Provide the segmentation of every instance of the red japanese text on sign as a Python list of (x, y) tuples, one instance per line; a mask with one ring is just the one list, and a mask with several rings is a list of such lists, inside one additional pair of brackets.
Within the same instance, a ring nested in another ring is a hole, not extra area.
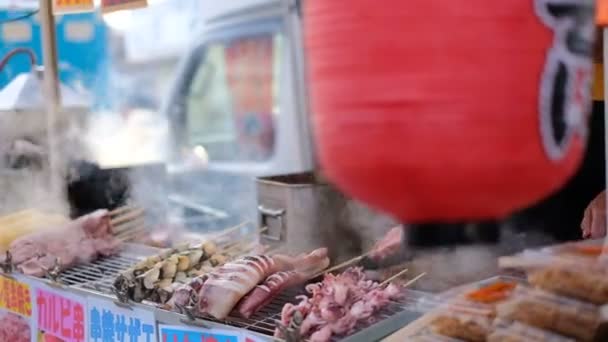
[(225, 50), (226, 78), (232, 97), (232, 104), (240, 149), (239, 153), (249, 158), (258, 159), (269, 158), (273, 151), (275, 134), (273, 114), (273, 107), (274, 97), (273, 90), (275, 71), (274, 48), (274, 35), (260, 35), (231, 41)]
[(94, 9), (94, 4), (93, 0), (53, 0), (53, 12), (56, 14), (61, 14), (74, 12), (93, 11)]
[(32, 311), (32, 305), (29, 285), (10, 278), (0, 277), (0, 309), (6, 310), (12, 312), (28, 317), (31, 317)]
[(273, 54), (273, 36), (260, 36), (237, 40), (230, 44), (226, 49), (227, 78), (234, 97), (234, 105), (236, 113), (246, 112), (269, 113), (272, 111)]
[(84, 305), (78, 301), (58, 294), (40, 289), (36, 289), (36, 303), (38, 311), (38, 328), (48, 334), (53, 335), (67, 342), (79, 342), (84, 341), (85, 337), (84, 326)]
[(57, 6), (67, 6), (65, 7), (74, 6), (79, 6), (92, 4), (94, 2), (91, 0), (55, 0), (56, 7)]

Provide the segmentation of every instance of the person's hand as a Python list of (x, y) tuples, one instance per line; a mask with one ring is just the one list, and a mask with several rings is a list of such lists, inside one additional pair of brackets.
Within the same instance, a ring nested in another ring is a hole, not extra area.
[(402, 247), (403, 234), (404, 234), (402, 226), (398, 226), (393, 228), (385, 235), (383, 239), (377, 242), (368, 254), (370, 258), (377, 260), (383, 259), (388, 257), (399, 252), (403, 246)]
[(606, 237), (606, 194), (604, 190), (591, 202), (585, 210), (583, 219), (581, 224), (582, 234), (583, 238), (590, 238), (592, 239)]
[(412, 256), (410, 254), (405, 248), (404, 243), (404, 226), (398, 226), (391, 229), (381, 240), (377, 242), (361, 261), (359, 264), (368, 270), (381, 269), (402, 263)]

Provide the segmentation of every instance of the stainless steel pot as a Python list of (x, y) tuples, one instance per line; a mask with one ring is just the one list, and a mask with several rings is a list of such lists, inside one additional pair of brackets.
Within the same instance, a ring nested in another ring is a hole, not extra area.
[(328, 247), (331, 259), (335, 263), (357, 256), (369, 249), (376, 239), (380, 238), (395, 223), (389, 218), (372, 211), (349, 199), (330, 185), (318, 179), (311, 173), (304, 173), (257, 178), (258, 217), (259, 225), (262, 230), (261, 243), (292, 254), (306, 252), (319, 247)]

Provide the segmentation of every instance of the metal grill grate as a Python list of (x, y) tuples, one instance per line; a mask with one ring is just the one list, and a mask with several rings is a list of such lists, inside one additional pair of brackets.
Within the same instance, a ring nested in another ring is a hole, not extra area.
[[(247, 319), (234, 316), (230, 316), (222, 321), (209, 316), (203, 316), (202, 319), (238, 328), (245, 329), (273, 337), (276, 326), (276, 321), (280, 319), (282, 309), (285, 304), (290, 303), (294, 304), (298, 302), (296, 295), (304, 294), (304, 290), (283, 292), (270, 303), (265, 306), (251, 318)], [(407, 312), (417, 316), (419, 301), (423, 294), (413, 291), (408, 291), (406, 296), (402, 300), (392, 302), (379, 312), (375, 314), (375, 320), (366, 324), (362, 324), (356, 327), (356, 331), (350, 336), (355, 336), (361, 333), (365, 333), (365, 329), (377, 329), (380, 323), (391, 319), (400, 314)], [(351, 340), (351, 337), (335, 337), (332, 341), (344, 341), (344, 339)], [(387, 328), (386, 335), (394, 330), (394, 328)], [(378, 331), (377, 334), (384, 335), (382, 332)], [(397, 322), (396, 326), (400, 326)]]
[(118, 255), (110, 257), (102, 258), (90, 263), (74, 267), (62, 272), (59, 278), (63, 284), (75, 286), (75, 287), (98, 291), (107, 294), (113, 293), (111, 288), (113, 280), (120, 272), (125, 270), (138, 261), (139, 259), (134, 257)]
[(91, 290), (107, 294), (113, 294), (112, 285), (117, 275), (144, 258), (159, 253), (158, 249), (146, 246), (133, 244), (125, 244), (124, 250), (119, 254), (115, 256), (101, 258), (89, 263), (76, 266), (62, 272), (59, 278), (61, 283), (83, 289)]
[[(102, 258), (88, 264), (77, 266), (63, 272), (59, 278), (62, 283), (77, 288), (113, 296), (112, 285), (116, 276), (139, 261), (147, 257), (159, 253), (158, 249), (139, 245), (127, 244), (128, 246), (121, 254), (112, 257)], [(375, 320), (358, 326), (352, 335), (345, 337), (337, 337), (332, 340), (346, 342), (376, 340), (396, 330), (408, 322), (419, 316), (418, 312), (425, 310), (420, 307), (420, 299), (427, 295), (423, 293), (409, 290), (403, 300), (391, 303), (375, 315)], [(305, 293), (304, 288), (286, 291), (280, 294), (249, 319), (233, 316), (223, 320), (218, 320), (208, 316), (202, 317), (204, 320), (237, 328), (244, 329), (268, 336), (273, 336), (276, 328), (276, 321), (280, 319), (281, 311), (286, 303), (298, 303), (297, 296)], [(150, 302), (151, 307), (156, 306)]]
[(275, 321), (280, 319), (280, 314), (284, 304), (297, 302), (295, 296), (302, 293), (295, 291), (288, 291), (280, 294), (271, 302), (263, 307), (261, 310), (248, 319), (236, 316), (230, 316), (223, 320), (219, 320), (209, 316), (203, 315), (201, 318), (208, 321), (245, 329), (272, 336), (274, 333), (276, 325)]

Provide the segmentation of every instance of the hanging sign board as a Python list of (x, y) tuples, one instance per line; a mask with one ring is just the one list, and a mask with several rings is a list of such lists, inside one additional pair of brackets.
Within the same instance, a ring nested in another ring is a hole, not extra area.
[(79, 13), (80, 12), (89, 12), (94, 11), (94, 4), (93, 0), (53, 0), (53, 13), (56, 14)]
[(102, 0), (101, 4), (103, 13), (107, 13), (115, 11), (130, 9), (134, 9), (138, 8), (147, 7), (147, 0)]
[(37, 312), (37, 330), (36, 332), (42, 341), (85, 342), (87, 336), (86, 311), (87, 306), (85, 298), (80, 296), (49, 288), (45, 286), (41, 286), (35, 289), (35, 305)]
[(0, 0), (0, 10), (35, 10), (39, 8), (39, 0)]
[(271, 156), (274, 146), (273, 107), (274, 49), (274, 39), (271, 34), (267, 34), (234, 40), (225, 49), (226, 76), (233, 100), (233, 109), (237, 125), (238, 139), (243, 149), (241, 153), (256, 160), (265, 159)]
[(31, 341), (35, 341), (36, 334), (33, 326), (35, 314), (34, 316), (32, 297), (32, 287), (25, 279), (0, 276), (0, 341), (26, 342)]
[(154, 314), (152, 310), (144, 310), (136, 308), (127, 309), (116, 306), (111, 300), (89, 297), (87, 300), (89, 342), (121, 341), (138, 342), (157, 342), (156, 324)]
[(242, 341), (241, 335), (239, 332), (235, 331), (219, 329), (207, 329), (182, 326), (175, 326), (159, 324), (160, 338), (160, 342), (238, 342)]

